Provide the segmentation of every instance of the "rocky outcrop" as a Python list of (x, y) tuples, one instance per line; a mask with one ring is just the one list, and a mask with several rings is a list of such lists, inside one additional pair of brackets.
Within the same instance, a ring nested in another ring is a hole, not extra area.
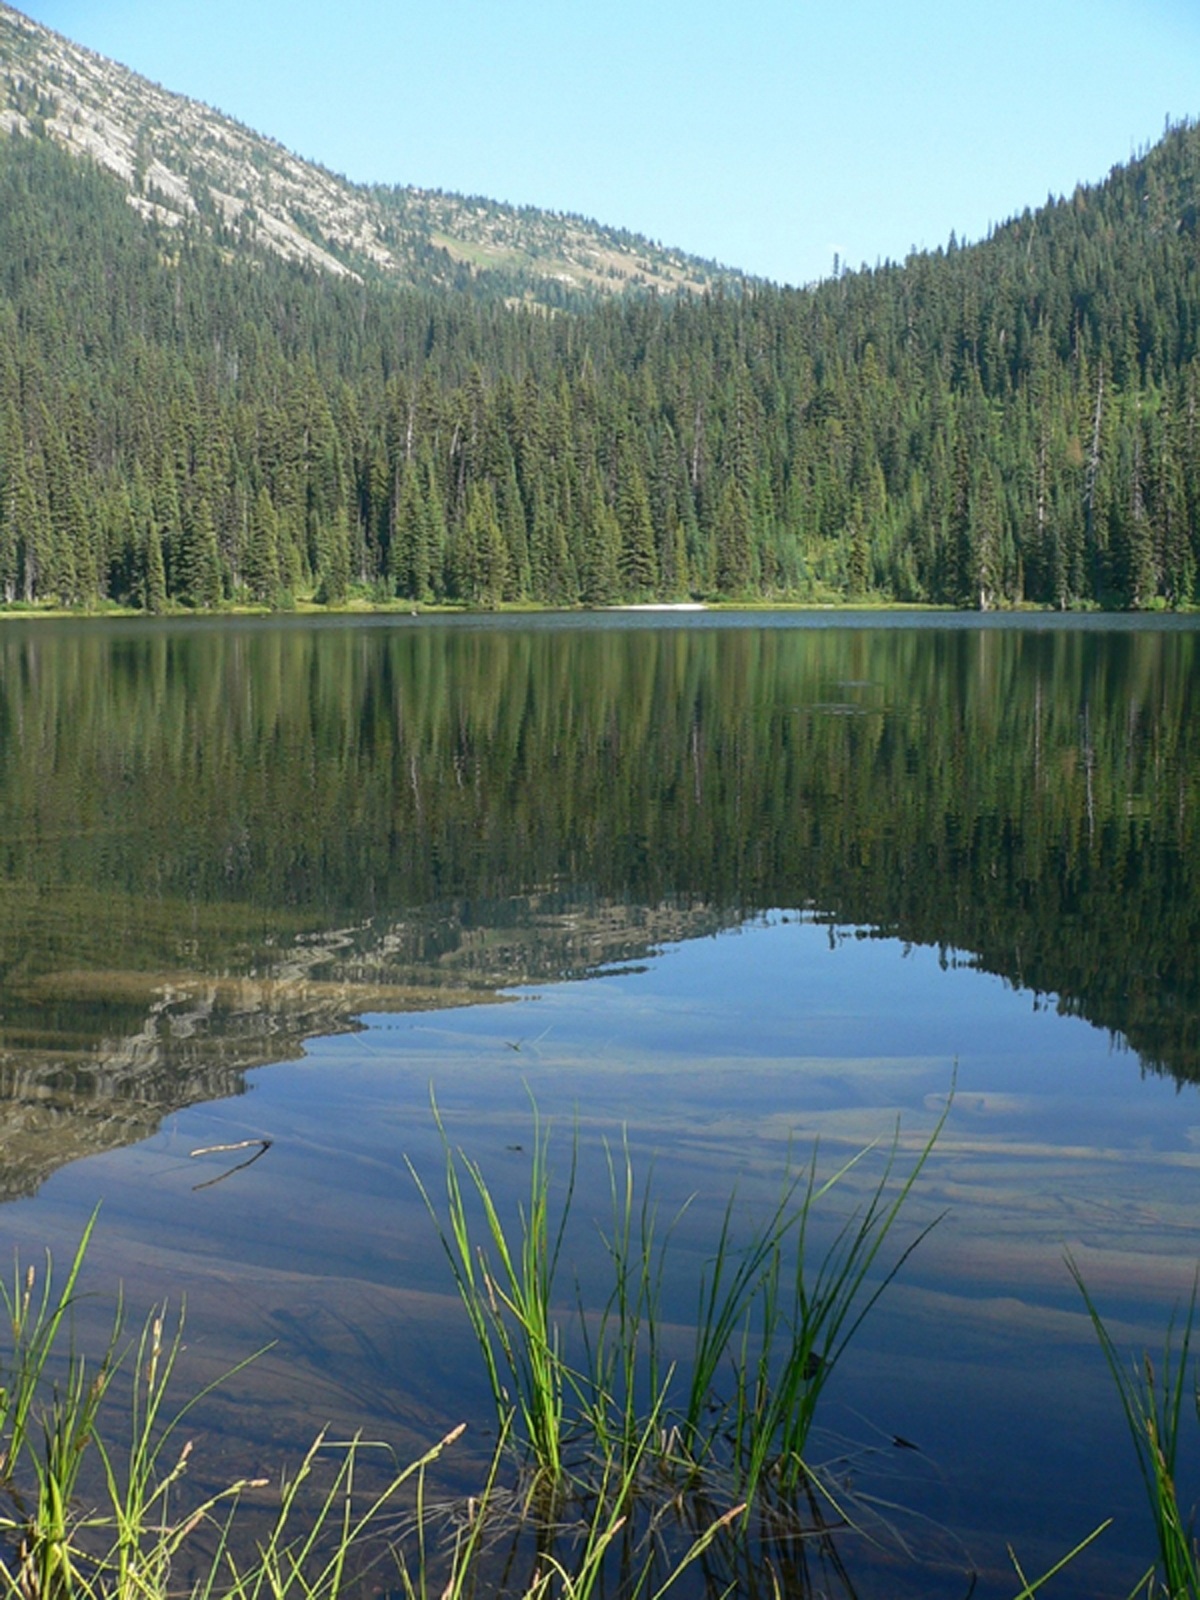
[(364, 188), (301, 158), (207, 106), (173, 93), (0, 4), (0, 132), (48, 137), (79, 157), (90, 158), (126, 185), (128, 202), (146, 221), (172, 228), (188, 222), (335, 276), (378, 276), (429, 288), (471, 283), (519, 298), (560, 300), (562, 288), (601, 295), (634, 290), (702, 290), (737, 276), (635, 236), (574, 217), (407, 187)]

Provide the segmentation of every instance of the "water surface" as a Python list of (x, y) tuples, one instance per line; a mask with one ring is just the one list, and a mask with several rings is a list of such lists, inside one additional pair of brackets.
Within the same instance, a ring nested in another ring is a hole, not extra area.
[[(918, 1150), (954, 1086), (950, 1117), (904, 1218), (910, 1233), (945, 1213), (878, 1307), (830, 1386), (823, 1449), (870, 1446), (869, 1487), (895, 1501), (915, 1562), (892, 1548), (855, 1554), (862, 1593), (959, 1593), (973, 1564), (980, 1596), (1014, 1592), (1004, 1543), (1044, 1567), (1108, 1514), (1119, 1523), (1054, 1593), (1127, 1594), (1139, 1574), (1145, 1532), (1120, 1419), (1063, 1256), (1070, 1249), (1122, 1339), (1156, 1347), (1197, 1261), (1200, 891), (1196, 879), (1200, 738), (1190, 714), (1199, 630), (1186, 624), (907, 621), (818, 617), (13, 625), (0, 636), (0, 1130), (8, 1239), (62, 1253), (101, 1199), (92, 1281), (124, 1279), (131, 1304), (187, 1293), (190, 1357), (200, 1375), (271, 1339), (275, 1349), (206, 1413), (211, 1470), (272, 1462), (323, 1423), (375, 1425), (407, 1449), (461, 1418), (486, 1423), (486, 1400), (441, 1254), (405, 1163), (437, 1176), (431, 1089), (449, 1129), (510, 1198), (527, 1182), (532, 1096), (563, 1155), (579, 1139), (580, 1179), (564, 1300), (596, 1280), (607, 1182), (604, 1151), (624, 1136), (669, 1216), (684, 1202), (666, 1294), (681, 1326), (730, 1193), (748, 1218), (770, 1203), (790, 1155), (828, 1167), (899, 1124), (902, 1153)], [(245, 1138), (273, 1141), (255, 1165), (203, 1189), (230, 1161), (188, 1152)], [(830, 1228), (878, 1169), (878, 1156), (830, 1207)]]

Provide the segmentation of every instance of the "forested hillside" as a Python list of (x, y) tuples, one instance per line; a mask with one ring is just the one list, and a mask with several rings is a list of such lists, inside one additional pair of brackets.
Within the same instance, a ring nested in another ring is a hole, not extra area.
[(311, 595), (336, 604), (358, 589), (372, 599), (569, 604), (686, 597), (885, 598), (970, 605), (1186, 605), (1195, 598), (1200, 547), (1200, 265), (1197, 232), (1200, 131), (1183, 125), (1104, 183), (1011, 221), (979, 245), (928, 253), (801, 291), (760, 287), (699, 297), (644, 297), (555, 313), (330, 276), (259, 250), (242, 232), (139, 216), (116, 180), (36, 134), (0, 136), (0, 589), (10, 602), (208, 607), (244, 599), (280, 606)]

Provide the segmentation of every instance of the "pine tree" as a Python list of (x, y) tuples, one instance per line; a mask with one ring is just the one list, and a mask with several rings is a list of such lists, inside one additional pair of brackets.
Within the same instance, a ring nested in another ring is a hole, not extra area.
[(265, 486), (260, 486), (254, 500), (249, 522), (242, 572), (246, 588), (253, 599), (263, 603), (272, 601), (280, 587), (278, 536), (278, 522), (272, 502)]
[(994, 608), (1000, 586), (1002, 570), (1001, 553), (1003, 530), (1000, 483), (996, 468), (989, 462), (985, 461), (971, 495), (969, 532), (970, 592), (980, 612)]
[(617, 502), (617, 518), (621, 539), (619, 570), (623, 589), (630, 599), (652, 599), (657, 589), (658, 573), (654, 533), (645, 479), (637, 463), (626, 457), (621, 471)]
[(583, 498), (581, 548), (579, 560), (580, 598), (587, 605), (605, 605), (613, 603), (619, 596), (621, 582), (619, 568), (621, 545), (621, 530), (615, 514), (607, 504), (597, 475), (593, 473), (585, 487)]
[(462, 534), (462, 551), (460, 562), (462, 594), (471, 604), (494, 609), (503, 599), (510, 577), (508, 555), (498, 517), (495, 495), (489, 481), (472, 483), (468, 491), (467, 511)]
[(849, 523), (845, 535), (846, 559), (846, 583), (848, 594), (855, 599), (865, 597), (871, 589), (871, 565), (866, 523), (866, 516), (860, 495), (855, 494), (852, 504)]
[(147, 611), (156, 614), (163, 612), (167, 605), (167, 592), (165, 568), (161, 540), (156, 522), (151, 518), (146, 527), (146, 549), (144, 591), (144, 603)]
[(752, 572), (752, 548), (750, 511), (745, 494), (734, 477), (726, 482), (718, 512), (715, 535), (716, 557), (716, 579), (718, 592), (724, 597), (745, 596), (750, 591)]
[(336, 511), (331, 523), (321, 525), (314, 539), (317, 567), (317, 588), (315, 597), (320, 604), (337, 607), (344, 604), (348, 597), (351, 574), (350, 534), (346, 511), (344, 506)]
[(201, 497), (185, 518), (181, 543), (177, 587), (178, 596), (195, 609), (207, 609), (218, 605), (222, 598), (222, 582), (220, 560), (211, 505), (207, 497)]

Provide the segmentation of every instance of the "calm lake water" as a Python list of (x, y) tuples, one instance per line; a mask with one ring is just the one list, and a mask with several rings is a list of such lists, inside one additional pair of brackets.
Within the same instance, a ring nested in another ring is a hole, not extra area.
[[(956, 1595), (1013, 1595), (1010, 1543), (1033, 1574), (1108, 1517), (1115, 1525), (1047, 1593), (1125, 1596), (1149, 1563), (1148, 1527), (1117, 1402), (1065, 1259), (1073, 1255), (1123, 1348), (1157, 1350), (1200, 1262), (1200, 725), (1200, 627), (1191, 622), (808, 616), (3, 624), (0, 651), (0, 1242), (62, 1259), (100, 1202), (81, 1332), (102, 1326), (119, 1280), (132, 1311), (187, 1296), (185, 1385), (274, 1340), (254, 1369), (220, 1390), (197, 1417), (199, 1476), (275, 1469), (322, 1425), (365, 1429), (412, 1453), (462, 1419), (472, 1424), (447, 1487), (471, 1484), (490, 1448), (488, 1396), (445, 1260), (406, 1163), (436, 1184), (443, 1158), (430, 1104), (510, 1206), (527, 1185), (535, 1101), (561, 1177), (578, 1142), (579, 1175), (561, 1282), (566, 1310), (596, 1282), (609, 1206), (605, 1151), (623, 1140), (675, 1226), (664, 1304), (683, 1328), (730, 1195), (747, 1224), (775, 1199), (789, 1159), (829, 1169), (899, 1126), (901, 1162), (912, 1161), (954, 1090), (946, 1126), (901, 1218), (895, 1249), (940, 1215), (858, 1334), (824, 1393), (820, 1453), (848, 1461), (877, 1545), (847, 1539), (842, 1554), (860, 1595)], [(882, 1170), (878, 1150), (831, 1197), (817, 1234), (826, 1240)], [(195, 1149), (270, 1139), (263, 1158), (211, 1185), (247, 1153), (192, 1156)]]

